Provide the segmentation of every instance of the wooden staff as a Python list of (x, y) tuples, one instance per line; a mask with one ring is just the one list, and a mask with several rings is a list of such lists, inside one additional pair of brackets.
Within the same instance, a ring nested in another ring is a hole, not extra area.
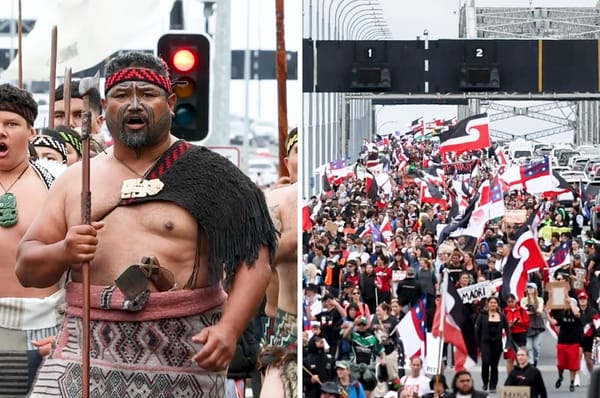
[(289, 176), (288, 171), (283, 160), (287, 155), (285, 144), (288, 132), (287, 119), (287, 92), (286, 88), (287, 78), (287, 57), (285, 48), (284, 21), (284, 0), (276, 0), (276, 39), (277, 43), (276, 56), (276, 72), (278, 95), (278, 117), (279, 139), (279, 176)]
[[(71, 67), (66, 67), (65, 70), (64, 80), (63, 87), (63, 98), (65, 117), (64, 125), (70, 126), (70, 111), (71, 105), (70, 100), (71, 102), (72, 72)], [(53, 115), (50, 116), (54, 119)]]
[(49, 92), (49, 114), (48, 127), (54, 128), (55, 92), (56, 73), (57, 51), (57, 26), (53, 26), (51, 36), (51, 52), (50, 69)]
[(23, 49), (22, 44), (22, 4), (20, 0), (18, 2), (18, 27), (17, 25), (18, 33), (18, 53), (17, 58), (18, 56), (18, 87), (22, 89), (23, 88), (22, 57), (22, 53)]
[[(90, 151), (91, 127), (90, 92), (94, 89), (98, 89), (99, 85), (99, 72), (93, 77), (89, 77), (81, 79), (79, 85), (79, 91), (82, 96), (83, 100), (82, 126), (81, 137), (83, 145), (82, 162), (82, 181), (81, 204), (81, 216), (82, 224), (91, 225), (91, 202), (90, 179)], [(89, 356), (90, 352), (90, 277), (89, 262), (84, 262), (82, 266), (83, 300), (82, 326), (83, 330), (82, 355), (82, 398), (89, 398), (90, 383), (89, 382), (90, 360)]]

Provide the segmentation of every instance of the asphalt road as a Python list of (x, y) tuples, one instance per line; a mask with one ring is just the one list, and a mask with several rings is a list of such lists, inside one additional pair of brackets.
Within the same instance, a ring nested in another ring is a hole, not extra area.
[[(560, 389), (556, 389), (555, 385), (558, 375), (556, 364), (556, 349), (555, 347), (556, 341), (548, 332), (544, 332), (542, 338), (541, 355), (538, 367), (542, 373), (546, 388), (549, 397), (555, 397), (560, 398), (564, 397), (577, 398), (588, 398), (588, 393), (589, 379), (580, 375), (581, 385), (573, 392), (569, 392), (569, 378), (568, 371), (564, 372), (564, 380)], [(476, 389), (481, 391), (482, 387), (481, 372), (480, 364), (471, 370), (474, 380)], [(506, 368), (504, 359), (501, 359), (499, 366), (499, 381), (498, 390), (507, 378)], [(452, 369), (447, 369), (445, 373), (449, 385), (454, 374)], [(499, 397), (499, 393), (489, 394), (489, 398), (495, 398)], [(600, 391), (597, 391), (593, 397), (600, 397)], [(600, 368), (599, 364), (596, 368)]]

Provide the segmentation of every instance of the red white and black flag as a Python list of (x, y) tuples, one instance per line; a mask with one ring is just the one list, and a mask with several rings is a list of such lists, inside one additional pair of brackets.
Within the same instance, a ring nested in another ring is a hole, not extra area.
[(508, 256), (502, 271), (503, 275), (502, 296), (505, 300), (511, 292), (519, 300), (524, 297), (529, 273), (546, 268), (546, 261), (542, 255), (535, 236), (530, 226), (536, 216), (536, 211), (534, 211), (525, 223), (515, 233), (515, 242)]
[(491, 143), (489, 128), (489, 120), (486, 113), (466, 118), (460, 121), (448, 130), (440, 134), (440, 143), (439, 152), (442, 154), (449, 152), (461, 153), (490, 147)]
[(443, 276), (441, 288), (442, 301), (437, 306), (432, 327), (432, 334), (435, 336), (441, 336), (444, 341), (452, 344), (455, 348), (455, 370), (458, 371), (471, 368), (477, 363), (478, 349), (476, 338), (474, 322), (469, 311), (463, 303), (461, 298), (453, 284), (449, 282), (449, 273), (446, 271)]

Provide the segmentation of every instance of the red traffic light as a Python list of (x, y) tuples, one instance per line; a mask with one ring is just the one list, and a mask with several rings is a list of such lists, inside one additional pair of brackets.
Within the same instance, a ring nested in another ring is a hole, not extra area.
[(170, 78), (174, 82), (173, 90), (177, 96), (171, 127), (171, 131), (175, 136), (191, 141), (199, 141), (205, 139), (209, 133), (210, 74), (210, 40), (205, 36), (200, 34), (182, 33), (169, 33), (160, 37), (157, 46), (157, 53), (164, 58), (170, 72)]
[(192, 51), (188, 49), (177, 49), (173, 54), (172, 59), (172, 63), (175, 69), (181, 72), (187, 72), (195, 68), (198, 62), (197, 54)]

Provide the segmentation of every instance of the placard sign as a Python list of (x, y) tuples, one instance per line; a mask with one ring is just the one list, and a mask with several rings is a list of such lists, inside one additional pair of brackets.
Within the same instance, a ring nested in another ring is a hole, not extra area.
[(462, 299), (463, 303), (471, 303), (475, 301), (479, 301), (483, 298), (491, 297), (492, 293), (492, 286), (491, 281), (485, 281), (476, 284), (470, 285), (466, 287), (457, 289), (458, 293)]

